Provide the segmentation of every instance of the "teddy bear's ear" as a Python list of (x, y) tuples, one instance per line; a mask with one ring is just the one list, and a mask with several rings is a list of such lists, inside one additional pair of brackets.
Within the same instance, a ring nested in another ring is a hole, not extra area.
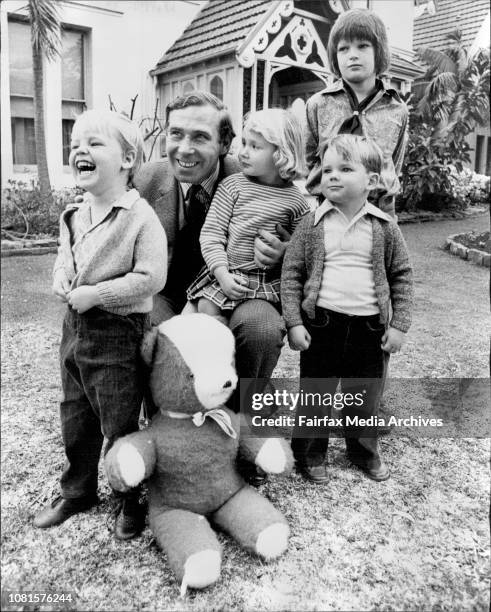
[(154, 351), (159, 331), (157, 326), (152, 326), (152, 328), (144, 335), (141, 347), (141, 355), (145, 363), (149, 366), (152, 364), (153, 360)]

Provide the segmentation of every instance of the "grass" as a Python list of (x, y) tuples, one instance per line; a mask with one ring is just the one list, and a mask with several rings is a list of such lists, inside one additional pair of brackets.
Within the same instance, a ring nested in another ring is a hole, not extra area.
[[(385, 483), (373, 483), (347, 464), (342, 440), (334, 438), (329, 451), (331, 481), (325, 487), (309, 484), (296, 474), (286, 478), (274, 478), (260, 490), (287, 516), (292, 532), (288, 552), (276, 562), (267, 565), (240, 549), (229, 537), (219, 535), (223, 546), (222, 580), (209, 589), (179, 598), (179, 589), (148, 529), (136, 540), (120, 544), (113, 539), (107, 518), (110, 511), (109, 490), (101, 471), (101, 505), (51, 530), (35, 530), (31, 524), (32, 514), (56, 492), (63, 459), (58, 417), (59, 383), (57, 356), (62, 310), (48, 293), (53, 256), (2, 259), (2, 590), (73, 591), (77, 610), (487, 610), (489, 606), (489, 439), (408, 438), (392, 434), (380, 442), (393, 477)], [(414, 323), (403, 352), (391, 360), (391, 377), (488, 376), (488, 344), (483, 330), (489, 328), (488, 271), (438, 249), (448, 234), (483, 228), (486, 218), (402, 226), (415, 264), (416, 300)], [(275, 375), (288, 378), (298, 372), (298, 355), (285, 348)], [(58, 609), (49, 605), (37, 609)]]

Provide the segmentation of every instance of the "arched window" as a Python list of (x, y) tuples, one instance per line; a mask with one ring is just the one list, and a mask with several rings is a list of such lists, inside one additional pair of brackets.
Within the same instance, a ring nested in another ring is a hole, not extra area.
[(218, 76), (214, 76), (211, 81), (210, 84), (210, 92), (214, 95), (219, 99), (223, 101), (223, 83), (222, 79)]
[(183, 93), (184, 95), (189, 93), (194, 90), (194, 86), (193, 83), (189, 82), (188, 82), (184, 85), (183, 89)]

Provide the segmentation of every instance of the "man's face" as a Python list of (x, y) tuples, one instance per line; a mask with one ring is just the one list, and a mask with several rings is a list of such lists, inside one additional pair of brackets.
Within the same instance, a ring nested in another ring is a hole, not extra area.
[(203, 106), (191, 106), (181, 109), (177, 109), (170, 112), (168, 120), (166, 143), (167, 156), (177, 181), (196, 184), (200, 183), (214, 171), (218, 162), (219, 156), (226, 153), (226, 147), (219, 142), (219, 128), (220, 112), (212, 106), (207, 105)]

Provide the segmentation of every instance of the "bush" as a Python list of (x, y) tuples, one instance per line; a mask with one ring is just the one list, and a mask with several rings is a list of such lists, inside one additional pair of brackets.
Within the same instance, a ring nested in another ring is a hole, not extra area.
[(73, 202), (76, 195), (83, 192), (77, 188), (68, 188), (61, 190), (53, 190), (53, 204), (49, 204), (41, 196), (39, 185), (36, 179), (32, 178), (30, 182), (9, 180), (8, 185), (2, 192), (1, 204), (2, 230), (7, 230), (14, 233), (23, 235), (27, 232), (29, 236), (47, 235), (58, 236), (59, 218), (61, 213), (68, 203)]
[(456, 169), (450, 174), (450, 179), (455, 197), (462, 199), (473, 204), (481, 204), (489, 202), (490, 184), (490, 177), (476, 173), (465, 167), (460, 173)]
[(467, 193), (464, 189), (455, 189), (456, 173), (463, 171), (463, 163), (469, 161), (469, 145), (465, 142), (460, 147), (458, 151), (449, 143), (436, 137), (434, 129), (423, 121), (411, 127), (409, 140), (402, 168), (402, 189), (396, 200), (396, 210), (401, 211), (411, 211), (418, 209), (437, 211), (445, 209), (462, 209), (468, 205)]

